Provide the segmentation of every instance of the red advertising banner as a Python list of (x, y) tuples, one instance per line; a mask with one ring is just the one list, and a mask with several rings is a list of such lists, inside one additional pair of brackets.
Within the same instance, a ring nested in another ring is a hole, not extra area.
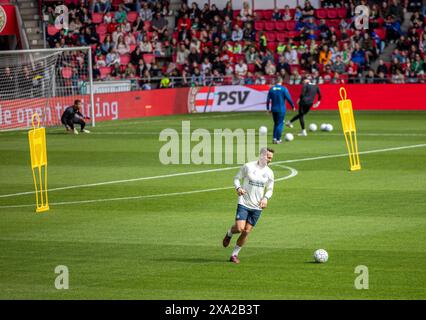
[[(188, 88), (182, 88), (180, 89), (167, 89), (104, 94), (96, 94), (94, 98), (94, 113), (96, 121), (102, 121), (165, 115), (187, 113)], [(0, 130), (19, 128), (27, 128), (31, 126), (32, 116), (36, 111), (42, 120), (42, 125), (46, 126), (59, 125), (61, 116), (65, 108), (73, 104), (75, 99), (82, 99), (82, 113), (85, 115), (91, 115), (90, 96), (85, 96), (52, 97), (48, 101), (48, 105), (46, 108), (46, 99), (21, 99), (2, 101), (0, 99)]]
[[(223, 87), (211, 87), (210, 94), (206, 87), (198, 90), (191, 88), (165, 89), (105, 94), (95, 94), (94, 114), (96, 122), (102, 121), (190, 113), (195, 112), (264, 111), (266, 107), (266, 97), (270, 86), (225, 86)], [(344, 85), (347, 92), (347, 98), (352, 100), (354, 110), (426, 110), (426, 85), (407, 84), (393, 85)], [(91, 115), (90, 97), (86, 96), (53, 97), (49, 99), (49, 104), (46, 108), (46, 99), (32, 99), (0, 100), (0, 130), (30, 127), (33, 113), (38, 112), (45, 126), (59, 125), (61, 115), (64, 109), (72, 104), (75, 99), (82, 99), (84, 115)], [(320, 107), (316, 110), (338, 110), (339, 92), (340, 85), (323, 85), (319, 87), (323, 97)], [(301, 86), (287, 86), (295, 103), (300, 95)]]
[(19, 33), (16, 16), (15, 8), (16, 7), (12, 5), (2, 4), (0, 6), (0, 35), (17, 35), (17, 38)]
[[(356, 84), (343, 85), (346, 90), (348, 95), (348, 99), (351, 99), (355, 110), (426, 110), (426, 85), (422, 84), (370, 84), (366, 85)], [(267, 85), (236, 85), (234, 86), (228, 86), (192, 88), (190, 92), (189, 107), (190, 112), (212, 112), (261, 111), (266, 110), (266, 100), (268, 91), (271, 86)], [(322, 96), (321, 104), (318, 110), (338, 110), (339, 90), (342, 85), (334, 85), (328, 84), (326, 85), (320, 85)], [(302, 85), (291, 85), (287, 87), (294, 103), (299, 99)], [(289, 103), (286, 108), (290, 108)]]

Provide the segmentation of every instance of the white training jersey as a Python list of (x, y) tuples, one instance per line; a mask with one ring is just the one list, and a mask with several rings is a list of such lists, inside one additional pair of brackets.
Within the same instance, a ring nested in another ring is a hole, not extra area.
[[(240, 170), (234, 178), (234, 185), (236, 189), (240, 187), (244, 189), (247, 193), (243, 196), (239, 196), (238, 203), (249, 208), (254, 209), (261, 210), (259, 204), (262, 198), (266, 198), (268, 199), (272, 196), (274, 184), (274, 175), (272, 170), (268, 166), (260, 167), (257, 160), (252, 162), (249, 162), (242, 166)], [(242, 184), (239, 182), (242, 178)]]

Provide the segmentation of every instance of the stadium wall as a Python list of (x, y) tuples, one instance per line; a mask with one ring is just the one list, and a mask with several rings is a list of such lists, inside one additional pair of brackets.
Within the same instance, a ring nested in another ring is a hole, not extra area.
[[(269, 87), (268, 85), (232, 86), (168, 89), (104, 94), (95, 94), (95, 113), (96, 121), (104, 121), (133, 118), (202, 112), (264, 111), (266, 98)], [(389, 84), (385, 85), (345, 85), (347, 93), (347, 98), (352, 100), (354, 110), (426, 110), (426, 85), (404, 84), (394, 85)], [(31, 124), (31, 119), (34, 112), (45, 115), (45, 126), (60, 125), (60, 117), (64, 109), (72, 104), (75, 99), (79, 98), (83, 100), (83, 114), (90, 115), (89, 96), (52, 97), (46, 109), (46, 99), (33, 99), (4, 101), (0, 100), (0, 130), (15, 128), (28, 128)], [(339, 91), (340, 85), (321, 85), (321, 90), (323, 97), (321, 105), (318, 110), (337, 110), (337, 103), (340, 98)], [(301, 85), (287, 86), (295, 102), (301, 91)], [(26, 107), (16, 107), (17, 105)]]

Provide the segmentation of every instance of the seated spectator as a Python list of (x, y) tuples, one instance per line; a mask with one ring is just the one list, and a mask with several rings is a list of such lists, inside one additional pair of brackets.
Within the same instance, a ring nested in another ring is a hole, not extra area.
[(290, 65), (286, 60), (284, 56), (280, 56), (277, 64), (276, 67), (277, 72), (281, 73), (281, 70), (285, 70), (286, 73), (289, 74), (291, 73)]
[(126, 67), (124, 74), (125, 78), (132, 78), (136, 77), (136, 69), (133, 65), (132, 63), (128, 63), (128, 65)]
[(308, 19), (314, 16), (314, 9), (312, 5), (309, 0), (306, 0), (304, 6), (302, 10), (302, 16), (304, 20), (307, 19)]
[(299, 73), (298, 69), (294, 69), (294, 70), (290, 77), (290, 84), (300, 84), (302, 80), (302, 76)]
[(332, 53), (328, 47), (327, 45), (324, 45), (320, 51), (319, 58), (319, 63), (325, 65), (329, 63), (331, 61)]
[(93, 12), (99, 13), (103, 13), (104, 14), (110, 11), (111, 9), (111, 4), (110, 0), (94, 0), (93, 3)]
[(265, 74), (270, 76), (275, 75), (276, 71), (276, 67), (271, 60), (267, 60), (266, 64), (264, 68), (264, 72)]
[(344, 84), (344, 80), (341, 78), (340, 73), (336, 72), (337, 73), (334, 73), (332, 78), (331, 81), (332, 84)]
[(275, 7), (275, 8), (272, 15), (271, 20), (274, 21), (281, 21), (283, 18), (283, 16), (277, 7)]
[(419, 80), (416, 73), (415, 72), (411, 70), (408, 75), (407, 79), (407, 83), (412, 83), (410, 84), (417, 83), (419, 82)]
[(140, 17), (142, 21), (152, 21), (153, 17), (153, 13), (150, 7), (149, 7), (147, 2), (144, 2), (142, 8), (139, 13), (139, 17)]
[(340, 55), (337, 55), (336, 58), (335, 62), (333, 62), (331, 66), (331, 70), (340, 74), (343, 74), (345, 71), (346, 67), (344, 63), (343, 64), (342, 59)]
[(176, 58), (176, 62), (178, 65), (182, 65), (186, 63), (190, 52), (189, 51), (185, 46), (184, 44), (181, 44), (177, 52)]
[(145, 37), (141, 43), (139, 45), (140, 49), (142, 53), (152, 53), (153, 51), (152, 45), (150, 41), (149, 41), (147, 37)]
[(248, 1), (244, 1), (243, 3), (243, 7), (240, 11), (240, 16), (242, 21), (250, 21), (252, 20), (252, 16), (253, 14), (249, 4)]
[(231, 0), (227, 1), (226, 5), (222, 12), (222, 16), (225, 18), (228, 17), (230, 21), (231, 20), (233, 19), (233, 14), (232, 1)]
[(155, 16), (152, 21), (152, 25), (151, 26), (153, 30), (157, 31), (160, 37), (162, 36), (168, 25), (168, 21), (162, 16), (160, 12), (156, 12)]
[(405, 78), (400, 69), (397, 69), (395, 74), (392, 74), (392, 80), (391, 78), (392, 83), (399, 84), (405, 83)]
[(365, 77), (365, 83), (370, 84), (376, 83), (375, 82), (376, 76), (373, 69), (369, 69), (367, 75)]
[(388, 81), (386, 77), (386, 74), (382, 72), (379, 72), (378, 74), (378, 78), (376, 78), (376, 83), (379, 84), (383, 84), (388, 83)]
[(95, 65), (99, 68), (100, 67), (106, 67), (106, 63), (105, 56), (101, 54), (98, 54), (97, 56), (97, 60)]
[(401, 64), (398, 59), (399, 58), (395, 58), (397, 57), (393, 58), (390, 68), (390, 73), (393, 75), (397, 74), (398, 69), (402, 74), (402, 72), (403, 68), (402, 68)]
[(127, 20), (127, 13), (123, 4), (120, 4), (117, 11), (115, 13), (114, 18), (116, 22), (120, 24)]
[(379, 75), (381, 72), (385, 75), (389, 74), (388, 73), (388, 69), (386, 65), (385, 65), (383, 60), (381, 58), (379, 61), (379, 65), (377, 66), (376, 73), (377, 74)]
[(247, 74), (248, 70), (248, 66), (247, 65), (244, 61), (243, 59), (239, 59), (239, 60), (235, 67), (235, 74), (238, 79), (244, 79), (244, 78)]
[(106, 65), (108, 66), (112, 66), (118, 63), (119, 66), (120, 62), (120, 57), (115, 50), (115, 48), (110, 48), (110, 49), (107, 55), (106, 56)]
[(243, 31), (238, 25), (234, 25), (234, 31), (233, 29), (231, 37), (232, 41), (241, 41), (243, 38)]
[(390, 42), (392, 43), (397, 39), (399, 38), (402, 32), (401, 30), (401, 26), (400, 22), (396, 20), (390, 15), (387, 17), (384, 25), (386, 29), (386, 39), (391, 41)]
[(250, 41), (255, 41), (256, 32), (253, 28), (252, 24), (251, 23), (247, 23), (244, 28), (243, 31), (243, 40)]
[(292, 20), (292, 17), (289, 5), (285, 5), (284, 10), (284, 12), (282, 16), (282, 20), (284, 21), (288, 21)]
[(120, 25), (118, 25), (116, 29), (112, 34), (112, 42), (117, 43), (119, 37), (123, 37), (124, 35), (124, 33), (123, 33)]
[(248, 64), (252, 64), (256, 62), (254, 61), (259, 58), (259, 55), (254, 46), (250, 46), (248, 50), (246, 52), (246, 60)]
[(132, 51), (130, 57), (130, 61), (134, 66), (138, 66), (138, 65), (141, 59), (143, 60), (143, 55), (139, 46), (136, 46), (136, 47), (133, 52)]
[(323, 72), (321, 75), (324, 81), (324, 83), (330, 83), (333, 77), (333, 73), (331, 69), (331, 65), (330, 64), (326, 64), (328, 65), (325, 65)]
[(357, 44), (356, 42), (354, 51), (352, 53), (352, 61), (362, 67), (366, 64), (365, 54), (364, 50), (362, 50), (358, 42)]
[(415, 60), (412, 62), (410, 71), (413, 72), (416, 76), (419, 75), (423, 75), (424, 73), (424, 62), (419, 54), (416, 54), (415, 56)]

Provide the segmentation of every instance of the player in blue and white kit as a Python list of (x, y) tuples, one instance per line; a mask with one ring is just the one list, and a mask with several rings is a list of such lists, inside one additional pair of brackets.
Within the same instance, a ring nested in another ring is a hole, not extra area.
[[(272, 160), (274, 151), (269, 148), (261, 148), (259, 159), (260, 160), (246, 163), (234, 178), (234, 185), (238, 195), (238, 204), (236, 214), (235, 223), (227, 232), (223, 240), (223, 246), (228, 247), (233, 234), (241, 233), (231, 256), (230, 261), (235, 263), (239, 263), (238, 255), (241, 248), (247, 240), (248, 235), (256, 224), (261, 214), (262, 209), (266, 208), (269, 199), (272, 197), (274, 184), (274, 174), (268, 165)], [(240, 181), (242, 179), (242, 185)]]
[[(266, 105), (268, 112), (272, 112), (274, 122), (273, 139), (274, 144), (280, 143), (283, 141), (281, 139), (286, 111), (286, 106), (285, 104), (286, 100), (289, 102), (294, 112), (295, 108), (289, 92), (287, 88), (282, 85), (282, 78), (278, 77), (277, 82), (268, 92), (267, 101)], [(272, 106), (270, 111), (270, 103)]]

